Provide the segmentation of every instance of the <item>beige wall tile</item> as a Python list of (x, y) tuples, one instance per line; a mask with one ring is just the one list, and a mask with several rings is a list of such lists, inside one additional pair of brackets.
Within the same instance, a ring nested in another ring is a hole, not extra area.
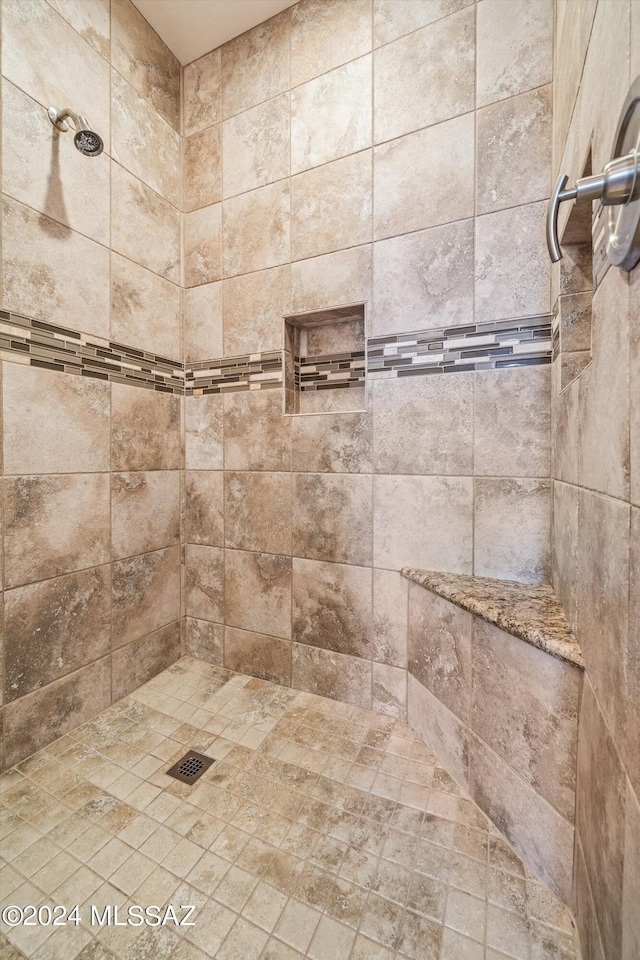
[(186, 472), (185, 487), (185, 536), (187, 542), (224, 547), (224, 501), (223, 472), (210, 470), (190, 470)]
[(114, 70), (112, 70), (112, 155), (115, 160), (167, 200), (177, 207), (180, 202), (180, 136), (158, 113), (154, 107)]
[(186, 362), (207, 359), (216, 359), (222, 356), (222, 282), (218, 282), (185, 289), (183, 294), (184, 340), (184, 353)]
[(172, 283), (133, 262), (112, 252), (111, 257), (111, 338), (119, 343), (154, 352), (163, 356), (176, 359), (180, 357), (180, 288)]
[(569, 125), (580, 83), (586, 51), (588, 46), (597, 5), (597, 0), (586, 0), (581, 3), (565, 3), (561, 21), (558, 12), (555, 40), (556, 49), (564, 51), (562, 56), (556, 56), (554, 64), (554, 102), (553, 106), (554, 122), (554, 142), (556, 157), (560, 158), (566, 139)]
[(5, 591), (5, 703), (22, 697), (109, 653), (110, 647), (110, 609), (111, 575), (109, 566), (105, 565)]
[(189, 136), (217, 123), (222, 119), (221, 90), (221, 48), (217, 48), (184, 68), (183, 85), (183, 135)]
[(553, 472), (555, 477), (566, 482), (578, 483), (579, 457), (579, 438), (578, 429), (580, 380), (573, 383), (559, 394), (560, 365), (556, 362), (552, 366), (552, 450)]
[(144, 18), (129, 0), (114, 0), (111, 4), (112, 18), (112, 64), (119, 72), (143, 97), (149, 101), (163, 118), (178, 132), (180, 124), (180, 64)]
[(552, 582), (565, 614), (574, 633), (577, 632), (578, 551), (578, 523), (579, 489), (574, 486), (555, 481), (553, 485), (554, 496), (553, 511), (552, 560)]
[[(15, 86), (4, 79), (2, 86), (3, 150), (3, 190), (5, 194), (94, 240), (105, 245), (109, 245), (109, 216), (110, 162), (107, 153), (93, 159), (90, 164), (74, 147), (73, 136), (55, 132), (44, 109)], [(87, 215), (87, 206), (91, 208), (91, 216)]]
[(549, 195), (551, 167), (551, 127), (552, 87), (549, 85), (479, 110), (477, 116), (477, 213), (483, 213), (544, 199)]
[(263, 679), (289, 686), (291, 674), (291, 641), (237, 629), (230, 627), (224, 627), (224, 666), (228, 669), (259, 677)]
[(4, 308), (46, 321), (63, 325), (105, 338), (109, 337), (109, 298), (108, 251), (105, 247), (9, 198), (3, 198), (3, 232), (2, 295)]
[(459, 785), (468, 791), (469, 775), (470, 734), (468, 728), (419, 682), (410, 672), (408, 678), (408, 705), (407, 714), (409, 724), (432, 751)]
[(112, 649), (117, 649), (180, 618), (180, 549), (178, 545), (116, 562), (112, 567)]
[(597, 960), (605, 960), (600, 933), (596, 916), (588, 875), (581, 844), (577, 834), (576, 839), (576, 845), (574, 879), (574, 890), (576, 906), (576, 924), (583, 956)]
[(322, 696), (370, 709), (372, 675), (370, 662), (338, 653), (322, 650), (315, 647), (294, 643), (292, 655), (292, 687)]
[(291, 469), (291, 419), (282, 414), (282, 399), (280, 390), (267, 390), (225, 395), (224, 400), (224, 453), (226, 470), (269, 470), (274, 471)]
[(224, 596), (226, 624), (287, 639), (291, 638), (291, 558), (262, 553), (253, 553), (236, 550), (225, 550), (225, 575)]
[(28, 476), (4, 480), (4, 535), (5, 587), (10, 587), (109, 562), (110, 558), (110, 536), (109, 475), (104, 473), (59, 476)]
[(289, 181), (280, 181), (225, 201), (223, 212), (223, 273), (225, 277), (252, 272), (288, 262), (290, 249), (289, 234)]
[(180, 282), (180, 258), (179, 215), (176, 209), (152, 190), (127, 172), (118, 163), (111, 163), (111, 202), (112, 248), (117, 252), (175, 283)]
[(312, 560), (293, 559), (292, 634), (294, 641), (353, 656), (369, 659), (372, 653), (372, 576), (370, 568), (334, 563), (324, 563)]
[(367, 412), (351, 413), (327, 414), (322, 416), (294, 417), (292, 421), (292, 467), (294, 471), (306, 473), (343, 473), (354, 474), (371, 472), (372, 440), (371, 415)]
[(5, 763), (8, 768), (97, 714), (109, 706), (111, 699), (111, 670), (110, 657), (105, 657), (44, 688), (6, 706), (4, 720), (5, 746)]
[(236, 549), (258, 551), (277, 554), (291, 554), (291, 479), (287, 473), (247, 472), (236, 472), (226, 471), (224, 481), (224, 512), (225, 546)]
[(221, 141), (222, 131), (219, 123), (183, 140), (183, 211), (188, 212), (217, 202), (222, 199), (222, 146)]
[[(550, 264), (544, 241), (544, 221), (546, 214), (546, 203), (535, 203), (478, 217), (476, 223), (476, 321), (480, 322), (550, 313)], [(517, 275), (518, 283), (512, 281)]]
[[(428, 25), (375, 51), (374, 77), (374, 142), (379, 143), (467, 112), (474, 108), (475, 54), (475, 15), (472, 7)], [(446, 59), (441, 56), (442, 49), (447, 51)], [(456, 76), (456, 83), (451, 83), (451, 75)]]
[(112, 656), (112, 696), (114, 702), (124, 697), (179, 659), (180, 655), (180, 630), (178, 622), (163, 627), (152, 634), (138, 638), (126, 646), (115, 650)]
[(364, 151), (298, 175), (291, 180), (291, 256), (294, 261), (369, 242), (371, 238), (372, 193), (371, 151)]
[(374, 562), (376, 567), (399, 570), (406, 565), (455, 572), (471, 572), (472, 563), (472, 478), (448, 477), (374, 476)]
[(471, 217), (474, 210), (474, 148), (475, 130), (474, 113), (468, 113), (377, 147), (374, 152), (374, 191), (375, 199), (374, 238), (379, 239)]
[(473, 315), (473, 295), (474, 220), (467, 220), (377, 242), (373, 246), (374, 290), (372, 335), (401, 332), (469, 323)]
[(377, 712), (401, 719), (406, 718), (407, 684), (407, 676), (404, 670), (386, 664), (372, 663), (372, 709)]
[(111, 458), (112, 469), (121, 471), (140, 470), (175, 470), (180, 468), (180, 398), (175, 395), (160, 394), (149, 390), (118, 384), (112, 384), (112, 419)]
[(222, 136), (224, 154), (223, 195), (226, 199), (289, 176), (290, 170), (290, 96), (287, 92), (225, 121)]
[(222, 87), (223, 115), (225, 119), (246, 109), (282, 93), (290, 84), (290, 14), (288, 9), (246, 32), (225, 44), (221, 47), (222, 65)]
[(297, 262), (291, 265), (291, 309), (297, 312), (324, 308), (328, 306), (361, 302), (371, 302), (371, 245), (365, 245)]
[[(551, 389), (550, 366), (538, 366), (479, 372), (475, 377), (474, 402), (474, 471), (475, 475), (546, 477), (550, 474), (550, 409)], [(507, 397), (514, 398), (515, 402), (505, 402)]]
[(111, 514), (113, 559), (130, 557), (178, 543), (180, 538), (180, 476), (178, 470), (157, 470), (148, 472), (126, 473), (113, 473), (111, 481)]
[(625, 667), (625, 682), (623, 690), (625, 719), (620, 745), (621, 755), (626, 765), (629, 779), (634, 790), (640, 793), (640, 758), (636, 749), (640, 735), (640, 510), (632, 507), (631, 512), (630, 545), (629, 608), (629, 626), (626, 651), (624, 655)]
[(550, 561), (551, 481), (539, 479), (511, 479), (477, 478), (474, 483), (474, 575), (537, 583), (548, 583), (551, 576)]
[(187, 617), (186, 622), (186, 649), (188, 654), (202, 660), (219, 666), (223, 665), (224, 625)]
[(622, 918), (622, 956), (633, 956), (640, 953), (640, 927), (638, 913), (636, 906), (640, 899), (640, 806), (629, 784), (627, 788), (625, 808), (625, 839)]
[(291, 9), (291, 85), (295, 86), (363, 55), (371, 49), (371, 0), (351, 0), (347, 4), (341, 0), (303, 0)]
[(432, 0), (428, 3), (417, 3), (413, 0), (373, 0), (374, 34), (374, 45), (378, 46), (397, 39), (418, 29), (432, 22), (443, 18), (463, 8), (472, 4), (473, 0)]
[(370, 476), (339, 474), (294, 474), (292, 491), (293, 531), (292, 538), (294, 555), (306, 558), (345, 563), (370, 564), (372, 557), (372, 485)]
[(372, 73), (372, 55), (367, 55), (349, 63), (293, 89), (291, 97), (291, 172), (294, 174), (370, 147), (372, 142), (372, 108), (371, 95)]
[(186, 608), (187, 616), (222, 623), (224, 619), (224, 578), (225, 558), (223, 550), (215, 547), (187, 544), (186, 549)]
[(385, 663), (406, 669), (407, 664), (408, 596), (408, 581), (395, 571), (373, 569), (373, 659)]
[(290, 267), (286, 265), (223, 281), (223, 330), (224, 356), (229, 357), (282, 349), (283, 339), (284, 316), (289, 313), (290, 297)]
[(535, 3), (529, 3), (525, 0), (512, 0), (508, 18), (501, 0), (482, 0), (478, 5), (477, 43), (478, 77), (478, 105), (482, 105), (507, 98), (550, 82), (552, 78), (553, 59), (552, 54), (553, 17), (552, 0), (539, 0)]
[(183, 268), (184, 286), (191, 287), (212, 282), (222, 279), (222, 203), (216, 203), (183, 215)]
[(374, 471), (382, 474), (457, 475), (471, 475), (473, 471), (473, 408), (474, 374), (460, 373), (453, 375), (393, 379), (373, 381), (373, 394)]
[(88, 3), (83, 0), (47, 0), (52, 8), (58, 13), (89, 43), (105, 58), (109, 60), (110, 52), (110, 5), (109, 0), (98, 0)]
[(23, 474), (107, 471), (109, 467), (109, 416), (110, 386), (102, 382), (6, 362), (3, 373), (4, 474)]
[(185, 463), (187, 470), (221, 470), (223, 466), (223, 397), (214, 395), (205, 395), (189, 398), (185, 405)]

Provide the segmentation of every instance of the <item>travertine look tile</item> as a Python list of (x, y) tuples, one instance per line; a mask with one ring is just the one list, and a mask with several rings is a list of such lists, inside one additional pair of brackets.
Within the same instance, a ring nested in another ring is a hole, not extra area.
[(418, 681), (410, 672), (408, 678), (408, 722), (425, 744), (429, 747), (458, 783), (468, 789), (469, 773), (470, 734), (469, 729)]
[(183, 112), (184, 136), (190, 136), (222, 120), (221, 95), (221, 48), (218, 48), (185, 66), (183, 78)]
[(110, 55), (110, 7), (109, 0), (96, 0), (92, 3), (86, 3), (81, 0), (48, 0), (55, 11), (59, 13), (71, 26), (107, 60)]
[(372, 709), (382, 714), (402, 719), (406, 718), (407, 696), (407, 675), (405, 670), (388, 665), (374, 662), (372, 666)]
[(293, 522), (293, 553), (297, 556), (313, 559), (356, 564), (371, 564), (372, 496), (371, 477), (360, 475), (334, 474), (294, 474), (293, 479), (292, 500)]
[(180, 89), (180, 64), (149, 24), (129, 0), (115, 0), (111, 5), (112, 15), (112, 64), (175, 130), (179, 131)]
[(291, 637), (291, 561), (289, 557), (227, 549), (225, 553), (225, 624), (286, 639)]
[[(473, 6), (429, 25), (376, 51), (375, 55), (374, 106), (374, 142), (379, 143), (467, 112), (474, 108), (475, 54), (475, 14)], [(441, 50), (447, 50), (446, 60), (441, 57)], [(452, 75), (456, 76), (456, 83), (451, 83)]]
[(109, 252), (104, 246), (31, 209), (6, 197), (3, 201), (2, 299), (4, 308), (49, 322), (67, 326), (105, 338), (109, 337)]
[(283, 416), (281, 392), (277, 390), (268, 390), (225, 395), (224, 400), (224, 453), (226, 470), (254, 470), (289, 471), (291, 467), (291, 418)]
[(183, 263), (184, 285), (190, 287), (213, 282), (221, 279), (222, 273), (221, 259), (222, 255), (222, 203), (216, 203), (185, 214), (183, 220), (183, 230), (184, 258)]
[(176, 661), (180, 655), (180, 633), (179, 622), (168, 625), (149, 635), (141, 637), (126, 646), (114, 651), (112, 658), (112, 693), (114, 701), (122, 698)]
[(224, 154), (223, 195), (225, 199), (287, 177), (290, 171), (290, 96), (287, 92), (225, 121), (223, 125), (222, 141)]
[(5, 654), (5, 702), (9, 702), (50, 683), (109, 652), (109, 617), (110, 571), (108, 566), (102, 566), (6, 591), (5, 598), (6, 645)]
[(553, 507), (552, 569), (552, 581), (554, 589), (573, 632), (577, 633), (578, 552), (579, 508), (579, 488), (554, 480), (553, 489), (554, 498)]
[(215, 359), (222, 356), (222, 282), (216, 282), (186, 289), (183, 294), (184, 336), (184, 353), (186, 362), (207, 359)]
[(180, 358), (180, 288), (172, 283), (131, 261), (111, 252), (111, 339), (123, 344), (147, 350), (169, 358)]
[(288, 262), (290, 253), (289, 226), (289, 180), (270, 184), (247, 193), (225, 200), (223, 214), (223, 275), (228, 277), (264, 269)]
[(537, 583), (548, 583), (550, 579), (551, 484), (549, 480), (477, 478), (474, 485), (474, 574), (481, 576)]
[(187, 399), (185, 414), (185, 465), (188, 470), (221, 470), (223, 466), (223, 398), (216, 395), (203, 395)]
[(457, 572), (470, 572), (472, 565), (472, 478), (448, 477), (374, 476), (374, 562), (376, 567), (399, 570), (406, 565)]
[(186, 622), (186, 648), (188, 653), (200, 660), (222, 666), (223, 661), (224, 625), (187, 617)]
[(26, 474), (109, 471), (109, 416), (110, 386), (102, 382), (5, 362), (3, 374), (3, 417), (4, 429), (3, 446), (5, 474)]
[[(547, 203), (540, 202), (477, 217), (476, 225), (476, 321), (480, 322), (549, 313), (549, 287), (550, 265), (544, 241), (544, 224)], [(518, 283), (514, 284), (513, 277), (518, 276)]]
[(350, 655), (370, 659), (372, 650), (372, 577), (370, 568), (334, 563), (323, 563), (312, 560), (293, 559), (293, 585), (292, 634), (295, 641)]
[[(471, 217), (474, 209), (474, 146), (475, 128), (474, 113), (450, 120), (386, 143), (374, 149), (374, 192), (375, 198), (374, 239), (380, 239)], [(429, 169), (429, 176), (424, 175), (424, 169)]]
[(129, 84), (116, 70), (112, 70), (111, 88), (112, 92), (112, 158), (175, 206), (180, 203), (180, 135), (163, 120), (154, 107)]
[(187, 542), (224, 547), (224, 511), (223, 472), (208, 470), (187, 470), (185, 482), (185, 533)]
[(157, 471), (111, 474), (111, 514), (113, 559), (128, 557), (169, 546), (178, 543), (180, 538), (180, 476), (177, 470), (155, 470)]
[(111, 672), (110, 657), (105, 657), (59, 680), (43, 689), (6, 706), (4, 710), (5, 764), (11, 766), (79, 725), (110, 705), (111, 699)]
[(224, 616), (224, 572), (225, 562), (224, 551), (219, 548), (202, 545), (186, 544), (186, 594), (187, 616), (222, 623)]
[(406, 668), (407, 664), (408, 596), (408, 581), (397, 572), (373, 569), (373, 659), (382, 662), (399, 667)]
[[(633, 503), (640, 506), (640, 326), (637, 321), (632, 322), (631, 318), (637, 318), (640, 314), (640, 274), (632, 272), (630, 280), (630, 337), (629, 341), (630, 361), (630, 433), (631, 440), (630, 451), (630, 498)], [(637, 24), (640, 32), (640, 17), (636, 16)]]
[(389, 474), (450, 475), (471, 475), (473, 459), (472, 441), (473, 433), (473, 374), (460, 373), (453, 376), (419, 377), (374, 381), (373, 389), (374, 470), (379, 473)]
[[(479, 372), (475, 375), (473, 444), (474, 475), (548, 477), (550, 469), (550, 412), (551, 389), (550, 367), (538, 366)], [(504, 403), (507, 396), (517, 398), (516, 402)]]
[(111, 166), (111, 243), (115, 251), (175, 283), (180, 283), (180, 244), (179, 215), (178, 210), (114, 161)]
[(638, 695), (640, 688), (640, 509), (631, 508), (630, 540), (629, 597), (629, 624), (626, 649), (624, 655), (625, 668), (624, 709), (625, 716), (622, 727), (622, 735), (619, 741), (621, 755), (626, 766), (631, 785), (635, 791), (640, 792), (640, 759), (636, 747), (640, 733), (640, 699)]
[(311, 646), (294, 643), (292, 655), (292, 687), (362, 707), (369, 707), (371, 703), (371, 663), (362, 659), (324, 650)]
[(224, 666), (228, 669), (250, 674), (265, 680), (289, 685), (291, 673), (291, 641), (246, 631), (225, 626), (224, 635)]
[(111, 464), (113, 470), (174, 470), (180, 468), (180, 398), (175, 395), (168, 395), (119, 384), (113, 384), (111, 410), (112, 417)]
[(470, 219), (378, 242), (373, 245), (374, 283), (374, 308), (371, 334), (394, 333), (468, 323), (473, 315), (473, 294), (474, 221)]
[(298, 312), (323, 308), (331, 304), (336, 305), (371, 301), (371, 245), (365, 245), (297, 262), (291, 265), (291, 307), (293, 311)]
[[(88, 165), (75, 148), (72, 137), (54, 133), (45, 110), (5, 79), (2, 86), (3, 146), (3, 189), (5, 194), (100, 243), (109, 245), (109, 189), (110, 163), (108, 155), (104, 153)], [(51, 161), (43, 164), (43, 157), (51, 156)], [(91, 205), (91, 217), (87, 216), (87, 204)], [(55, 166), (55, 177), (51, 172)]]
[(217, 124), (183, 140), (183, 211), (188, 212), (217, 202), (222, 199), (222, 164), (221, 125)]
[(412, 32), (432, 22), (443, 18), (471, 4), (473, 0), (434, 0), (428, 4), (418, 3), (413, 0), (373, 0), (374, 30), (374, 45), (378, 46), (387, 43)]
[(370, 147), (372, 140), (372, 106), (371, 102), (372, 56), (368, 55), (360, 58), (293, 89), (291, 97), (291, 172), (294, 174)]
[(288, 87), (290, 80), (290, 13), (286, 10), (280, 14), (260, 24), (225, 44), (221, 49), (223, 114), (225, 119), (246, 109), (280, 94)]
[(327, 414), (321, 417), (295, 417), (292, 422), (292, 448), (293, 470), (306, 473), (345, 473), (354, 474), (371, 472), (372, 440), (371, 415), (367, 412), (349, 413)]
[(625, 836), (622, 916), (622, 956), (632, 956), (640, 951), (640, 928), (637, 911), (635, 907), (640, 897), (640, 805), (628, 783), (625, 806)]
[(472, 653), (472, 614), (412, 582), (409, 587), (408, 656), (408, 668), (411, 674), (461, 720), (469, 722), (471, 703)]
[(291, 554), (291, 479), (288, 473), (250, 472), (236, 472), (226, 471), (224, 485), (224, 519), (225, 543), (227, 547), (243, 550), (254, 550), (277, 554)]
[(112, 648), (116, 649), (167, 624), (180, 619), (180, 550), (178, 545), (113, 563), (112, 571)]
[[(549, 85), (479, 110), (477, 116), (477, 141), (478, 145), (476, 210), (479, 214), (544, 199), (548, 196), (550, 190), (552, 89)], [(511, 176), (505, 176), (505, 170), (511, 170)]]
[(224, 356), (229, 357), (282, 349), (283, 339), (283, 317), (289, 312), (290, 294), (289, 269), (287, 265), (223, 281), (223, 332)]
[(11, 587), (45, 578), (56, 577), (72, 571), (108, 562), (110, 558), (109, 475), (96, 473), (61, 476), (28, 476), (4, 480), (4, 525), (5, 587)]
[(295, 86), (327, 72), (341, 64), (354, 60), (371, 50), (371, 0), (352, 0), (348, 4), (338, 0), (304, 0), (294, 6), (291, 12), (291, 84)]
[(478, 81), (478, 106), (507, 98), (550, 82), (552, 78), (552, 47), (553, 13), (551, 0), (540, 0), (532, 5), (525, 0), (516, 0), (511, 4), (508, 18), (505, 18), (505, 7), (499, 0), (483, 0), (478, 5), (477, 41)]
[(569, 483), (577, 483), (579, 474), (579, 436), (578, 432), (579, 414), (579, 397), (580, 381), (574, 382), (559, 394), (560, 372), (559, 363), (552, 364), (552, 395), (553, 399), (552, 416), (552, 451), (553, 473), (556, 478)]

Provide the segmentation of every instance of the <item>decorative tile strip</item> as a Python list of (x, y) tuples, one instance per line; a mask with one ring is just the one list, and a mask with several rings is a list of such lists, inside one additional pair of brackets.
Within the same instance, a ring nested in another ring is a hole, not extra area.
[(338, 354), (294, 358), (294, 377), (295, 389), (305, 392), (321, 390), (362, 386), (365, 381), (365, 350)]
[(560, 324), (559, 313), (553, 317), (552, 332), (552, 358), (554, 362), (559, 357), (560, 344)]
[(215, 394), (251, 390), (262, 390), (281, 387), (283, 382), (282, 365), (282, 350), (238, 357), (194, 362), (185, 365), (185, 395)]
[(372, 379), (482, 370), (550, 363), (552, 355), (551, 328), (551, 315), (434, 329), (413, 333), (383, 336), (368, 339), (367, 372)]

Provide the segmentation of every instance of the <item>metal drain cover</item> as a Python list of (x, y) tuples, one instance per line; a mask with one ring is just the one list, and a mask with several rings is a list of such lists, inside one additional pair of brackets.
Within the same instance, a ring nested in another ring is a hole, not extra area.
[(212, 764), (216, 762), (215, 759), (191, 750), (167, 771), (167, 775), (187, 784), (192, 784), (197, 781)]

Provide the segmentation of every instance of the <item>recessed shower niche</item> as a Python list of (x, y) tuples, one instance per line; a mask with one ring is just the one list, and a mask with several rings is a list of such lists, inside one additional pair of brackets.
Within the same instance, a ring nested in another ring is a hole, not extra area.
[(285, 317), (284, 390), (284, 413), (289, 414), (313, 414), (365, 410), (366, 345), (365, 303), (333, 307)]

